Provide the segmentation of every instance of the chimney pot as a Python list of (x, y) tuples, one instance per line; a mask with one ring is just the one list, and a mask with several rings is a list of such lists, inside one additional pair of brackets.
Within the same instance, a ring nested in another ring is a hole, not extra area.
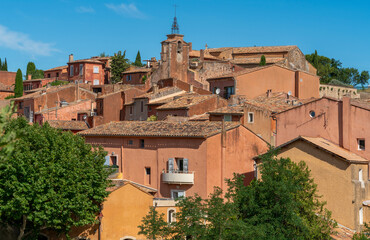
[(69, 62), (73, 62), (74, 60), (73, 54), (70, 54), (69, 57)]
[(27, 80), (31, 80), (32, 79), (32, 75), (30, 74), (28, 74), (27, 79)]

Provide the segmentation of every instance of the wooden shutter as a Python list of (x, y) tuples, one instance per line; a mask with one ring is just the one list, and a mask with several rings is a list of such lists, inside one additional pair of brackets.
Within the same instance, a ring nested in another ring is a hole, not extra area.
[(168, 172), (171, 173), (174, 171), (174, 158), (169, 158), (168, 163)]
[(183, 170), (186, 174), (188, 171), (188, 159), (184, 158), (183, 161)]

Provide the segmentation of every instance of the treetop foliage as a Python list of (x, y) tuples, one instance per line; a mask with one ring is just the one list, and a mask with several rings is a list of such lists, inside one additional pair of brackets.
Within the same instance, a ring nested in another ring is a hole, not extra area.
[(266, 64), (266, 59), (264, 55), (262, 55), (260, 61), (259, 65), (261, 66), (265, 66)]
[(135, 61), (133, 64), (135, 66), (139, 67), (143, 67), (143, 65), (141, 59), (140, 51), (138, 51)]
[(118, 51), (118, 53), (114, 54), (115, 55), (111, 57), (111, 81), (112, 83), (116, 83), (121, 81), (121, 73), (125, 71), (130, 67), (130, 63), (128, 59), (125, 57), (126, 51), (123, 52), (123, 55), (121, 51)]
[(7, 63), (7, 59), (5, 58), (4, 62), (2, 64), (1, 57), (0, 60), (0, 71), (8, 71)]
[(321, 83), (328, 84), (331, 80), (335, 79), (345, 84), (354, 86), (361, 85), (363, 88), (367, 84), (370, 77), (368, 71), (363, 71), (359, 73), (358, 69), (350, 67), (351, 68), (346, 68), (342, 67), (342, 63), (338, 60), (331, 58), (331, 59), (327, 57), (318, 55), (316, 49), (314, 53), (306, 55), (306, 60), (310, 62), (317, 70), (317, 75), (321, 77), (320, 79)]
[(101, 148), (93, 148), (85, 142), (83, 138), (70, 132), (65, 132), (52, 128), (46, 123), (42, 127), (37, 124), (31, 125), (23, 118), (18, 118), (10, 122), (5, 129), (5, 134), (16, 132), (18, 137), (15, 141), (13, 153), (9, 156), (0, 159), (0, 221), (18, 229), (19, 239), (37, 235), (41, 229), (48, 229), (67, 234), (72, 226), (81, 226), (95, 223), (97, 214), (100, 210), (100, 205), (108, 195), (106, 189), (109, 185), (107, 178), (109, 173), (104, 166), (106, 152)]
[(27, 67), (26, 74), (25, 78), (28, 79), (28, 75), (31, 75), (31, 79), (40, 79), (44, 78), (44, 72), (43, 70), (37, 69), (35, 63), (31, 62), (28, 62)]
[(22, 71), (19, 69), (18, 68), (16, 75), (15, 81), (14, 94), (16, 98), (19, 97), (23, 96), (23, 86)]

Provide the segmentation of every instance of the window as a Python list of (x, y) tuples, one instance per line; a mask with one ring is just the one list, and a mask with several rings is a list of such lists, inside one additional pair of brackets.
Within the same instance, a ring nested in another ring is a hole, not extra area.
[(150, 111), (152, 111), (152, 109), (150, 105), (148, 109)]
[(130, 105), (129, 110), (130, 115), (134, 114), (133, 113), (133, 107), (131, 106)]
[(49, 74), (47, 74), (47, 78), (50, 78), (51, 75)]
[(254, 123), (254, 113), (252, 112), (248, 112), (248, 123)]
[(176, 199), (181, 197), (185, 197), (185, 191), (183, 190), (171, 190), (171, 197), (172, 199)]
[(127, 75), (126, 78), (127, 81), (131, 81), (131, 75)]
[(364, 151), (365, 149), (365, 139), (357, 139), (358, 145), (358, 150)]
[(72, 65), (70, 65), (70, 76), (72, 77), (74, 74), (73, 70), (74, 72), (74, 66)]
[(315, 116), (315, 111), (311, 110), (309, 113), (309, 116), (312, 118), (316, 117)]
[(175, 209), (171, 209), (173, 208), (167, 210), (169, 211), (167, 213), (168, 217), (168, 223), (172, 223), (176, 221), (175, 213)]
[(145, 111), (144, 110), (144, 103), (145, 102), (141, 101), (141, 112)]
[(23, 102), (19, 102), (19, 109), (23, 109)]
[(145, 184), (151, 184), (151, 168), (149, 167), (145, 167)]
[(234, 92), (234, 86), (229, 86), (231, 87), (225, 87), (224, 90), (224, 97), (225, 99), (229, 99), (232, 94), (233, 96)]
[(83, 74), (83, 64), (80, 64), (79, 67), (79, 73), (81, 77)]
[(56, 77), (58, 78), (59, 77), (59, 73), (56, 73)]
[(111, 165), (116, 166), (118, 166), (117, 161), (117, 156), (110, 156), (111, 164)]
[(104, 165), (109, 166), (110, 164), (110, 156), (105, 156), (105, 161)]
[(99, 73), (99, 67), (98, 66), (94, 66), (93, 69), (93, 73)]
[(363, 210), (362, 206), (359, 210), (359, 224), (362, 225), (363, 223)]
[(102, 88), (93, 88), (93, 92), (96, 93), (101, 93), (102, 92)]
[(228, 121), (228, 122), (232, 121), (232, 116), (230, 115), (224, 115), (224, 121)]
[(100, 83), (101, 82), (97, 79), (94, 79), (93, 84), (94, 85), (99, 85)]
[(128, 140), (128, 145), (133, 145), (133, 140)]
[(145, 146), (145, 144), (144, 139), (140, 139), (140, 148), (144, 148)]

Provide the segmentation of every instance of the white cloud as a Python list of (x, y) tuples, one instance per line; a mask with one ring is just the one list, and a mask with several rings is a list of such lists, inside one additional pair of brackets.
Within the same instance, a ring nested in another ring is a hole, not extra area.
[(9, 30), (6, 26), (0, 25), (0, 47), (3, 47), (11, 49), (30, 53), (34, 55), (49, 56), (53, 52), (60, 52), (52, 46), (55, 44), (41, 42), (39, 41), (35, 41), (29, 38), (29, 36), (23, 33)]
[(87, 6), (79, 6), (81, 7), (77, 7), (76, 10), (78, 13), (94, 13), (95, 11), (91, 6), (85, 7)]
[(128, 17), (137, 18), (145, 18), (145, 15), (139, 10), (137, 8), (134, 3), (129, 4), (125, 4), (123, 3), (121, 4), (105, 4), (107, 8), (112, 10), (118, 14), (120, 14)]

